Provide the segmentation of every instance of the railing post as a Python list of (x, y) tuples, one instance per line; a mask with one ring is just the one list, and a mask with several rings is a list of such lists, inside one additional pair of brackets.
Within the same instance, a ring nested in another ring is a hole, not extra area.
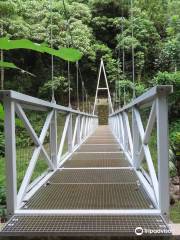
[(84, 133), (84, 138), (88, 137), (87, 136), (87, 130), (88, 118), (89, 117), (85, 116), (85, 120)]
[(90, 131), (91, 123), (91, 117), (89, 117), (88, 132), (88, 135), (90, 135)]
[(82, 116), (78, 115), (78, 119), (77, 128), (77, 144), (80, 145), (81, 141), (81, 123), (80, 125), (81, 119), (81, 117)]
[(118, 120), (118, 116), (117, 114), (115, 120), (116, 118), (115, 122), (116, 120), (116, 132), (115, 133), (118, 140), (119, 138), (119, 134), (118, 136), (119, 130)]
[(133, 165), (136, 169), (137, 168), (137, 164), (139, 155), (139, 139), (140, 141), (139, 135), (138, 128), (135, 116), (134, 109), (133, 107), (132, 110), (132, 127), (133, 143), (133, 159), (132, 157)]
[(156, 107), (157, 115), (157, 141), (158, 161), (158, 171), (159, 191), (159, 207), (164, 217), (168, 220), (169, 210), (169, 157), (169, 153), (168, 132), (168, 107), (166, 95), (160, 94), (159, 94), (156, 101), (157, 101), (157, 109)]
[(72, 153), (73, 149), (72, 142), (73, 141), (72, 137), (73, 139), (72, 134), (72, 113), (68, 113), (70, 114), (69, 124), (68, 129), (68, 134), (67, 132), (68, 136), (68, 152), (71, 153)]
[(81, 128), (80, 132), (80, 136), (81, 140), (82, 141), (84, 137), (84, 129), (83, 131), (84, 127), (84, 122), (85, 118), (83, 115), (81, 119), (81, 124), (80, 128)]
[(90, 117), (88, 117), (88, 121), (87, 130), (87, 137), (89, 135), (89, 131), (90, 123)]
[(55, 109), (53, 115), (50, 126), (50, 139), (51, 153), (51, 157), (54, 168), (55, 169), (56, 169), (58, 164), (57, 161), (57, 112)]
[(6, 168), (6, 172), (7, 192), (7, 209), (8, 217), (11, 217), (14, 213), (17, 208), (17, 188), (16, 167), (16, 148), (15, 127), (15, 109), (14, 102), (11, 101), (8, 97), (4, 97), (5, 118), (5, 150)]
[(127, 152), (128, 152), (128, 135), (126, 123), (125, 114), (127, 113), (123, 112), (122, 115), (122, 120), (124, 131), (124, 151)]

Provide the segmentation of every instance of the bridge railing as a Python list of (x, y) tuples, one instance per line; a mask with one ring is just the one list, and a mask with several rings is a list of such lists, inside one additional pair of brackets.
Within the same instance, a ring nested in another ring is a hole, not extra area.
[[(172, 86), (155, 86), (144, 94), (134, 100), (129, 104), (109, 116), (109, 124), (123, 151), (127, 158), (135, 169), (148, 194), (156, 207), (160, 210), (164, 217), (168, 217), (169, 203), (169, 175), (168, 166), (169, 168), (168, 151), (169, 147), (168, 142), (168, 108), (167, 97), (172, 91)], [(151, 136), (153, 134), (153, 142), (157, 143), (157, 151), (154, 150), (155, 146), (152, 147)], [(147, 114), (149, 108), (149, 114)], [(145, 116), (148, 116), (146, 120)]]
[(7, 210), (10, 217), (15, 211), (23, 206), (26, 202), (47, 180), (71, 155), (86, 139), (96, 128), (98, 124), (98, 119), (96, 116), (58, 105), (55, 103), (42, 100), (13, 91), (0, 91), (0, 96), (4, 106), (5, 116), (5, 120), (4, 124), (5, 128), (5, 153), (6, 169), (7, 191)]

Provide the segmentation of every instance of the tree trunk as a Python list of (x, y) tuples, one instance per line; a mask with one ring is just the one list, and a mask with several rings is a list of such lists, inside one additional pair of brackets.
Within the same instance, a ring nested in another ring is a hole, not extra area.
[[(1, 68), (1, 90), (4, 90), (4, 68)], [(1, 61), (4, 61), (4, 54), (2, 48), (1, 51)], [(4, 33), (3, 28), (3, 23), (1, 26), (1, 37), (3, 37), (3, 31)]]
[[(1, 68), (1, 90), (4, 90), (4, 68)], [(1, 51), (1, 61), (5, 60), (4, 59), (4, 54), (2, 49)]]

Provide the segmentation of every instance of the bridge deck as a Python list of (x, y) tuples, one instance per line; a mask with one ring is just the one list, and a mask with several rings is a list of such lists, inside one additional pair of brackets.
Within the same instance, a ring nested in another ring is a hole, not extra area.
[[(59, 209), (66, 210), (93, 210), (144, 209), (154, 209), (153, 204), (143, 188), (135, 172), (123, 154), (108, 126), (100, 126), (92, 136), (88, 138), (86, 142), (73, 154), (72, 158), (67, 160), (64, 164), (61, 169), (57, 170), (44, 186), (42, 186), (26, 204), (21, 208), (25, 210), (55, 210)], [(134, 235), (135, 228), (140, 226), (144, 229), (148, 229), (161, 230), (168, 229), (160, 215), (133, 215), (103, 214), (97, 215), (93, 214), (62, 215), (54, 214), (42, 215), (32, 214), (31, 216), (23, 215), (16, 215), (12, 217), (3, 230), (3, 234), (12, 235), (40, 234), (41, 235), (45, 234), (70, 235), (76, 236), (77, 235), (125, 235), (127, 234)]]

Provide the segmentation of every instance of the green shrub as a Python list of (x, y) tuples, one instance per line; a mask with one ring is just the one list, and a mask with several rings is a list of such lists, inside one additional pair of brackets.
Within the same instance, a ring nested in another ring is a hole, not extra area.
[(170, 106), (170, 109), (171, 119), (176, 118), (180, 115), (180, 71), (174, 72), (168, 72), (164, 71), (166, 72), (158, 72), (158, 74), (154, 77), (153, 82), (152, 80), (153, 85), (173, 85), (173, 94), (171, 94), (168, 101)]
[(170, 127), (170, 142), (172, 146), (176, 149), (178, 149), (180, 146), (180, 120), (176, 120), (178, 121), (173, 122)]
[(5, 152), (5, 140), (4, 135), (0, 130), (0, 156), (3, 156), (4, 158)]
[(5, 188), (1, 186), (0, 189), (0, 205), (4, 205), (2, 206), (6, 205), (6, 195)]

